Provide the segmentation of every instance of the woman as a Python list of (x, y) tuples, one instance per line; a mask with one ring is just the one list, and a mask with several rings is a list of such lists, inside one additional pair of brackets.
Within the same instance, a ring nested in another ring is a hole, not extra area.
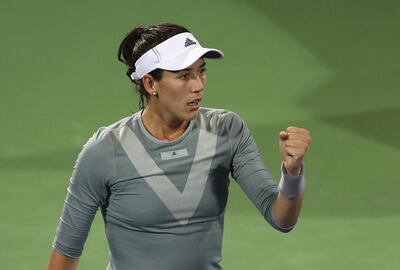
[(172, 24), (160, 24), (146, 28), (137, 27), (125, 37), (120, 46), (117, 57), (128, 66), (127, 75), (137, 86), (140, 96), (140, 111), (108, 127), (99, 129), (83, 148), (75, 165), (62, 215), (47, 269), (75, 269), (92, 221), (98, 208), (102, 211), (110, 252), (109, 270), (138, 269), (220, 269), (223, 223), (228, 191), (229, 173), (233, 177), (271, 225), (282, 232), (289, 232), (296, 223), (300, 211), (304, 187), (303, 158), (311, 139), (308, 130), (292, 127), (280, 133), (280, 148), (282, 156), (282, 176), (278, 187), (262, 163), (255, 143), (248, 129), (237, 115), (229, 111), (204, 108), (200, 107), (206, 84), (205, 58), (223, 58), (223, 53), (216, 49), (203, 48), (196, 39), (186, 28)]

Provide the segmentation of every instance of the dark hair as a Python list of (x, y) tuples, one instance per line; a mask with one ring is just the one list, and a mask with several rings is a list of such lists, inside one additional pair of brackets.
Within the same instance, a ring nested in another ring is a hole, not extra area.
[[(149, 95), (144, 88), (142, 80), (133, 80), (130, 76), (135, 70), (135, 62), (145, 53), (154, 47), (173, 36), (185, 32), (189, 32), (188, 29), (178, 25), (169, 23), (162, 23), (145, 28), (140, 26), (135, 27), (132, 31), (128, 33), (121, 43), (118, 50), (118, 60), (126, 64), (128, 67), (126, 74), (135, 85), (140, 96), (139, 103), (139, 109), (144, 109), (144, 98), (148, 99)], [(157, 69), (149, 73), (155, 80), (159, 81), (162, 77), (162, 69)]]

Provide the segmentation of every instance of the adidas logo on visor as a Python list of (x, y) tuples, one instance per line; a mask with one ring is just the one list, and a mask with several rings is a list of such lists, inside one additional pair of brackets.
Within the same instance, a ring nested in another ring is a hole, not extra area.
[(190, 45), (198, 44), (196, 42), (188, 38), (186, 38), (185, 45), (185, 47), (192, 46)]

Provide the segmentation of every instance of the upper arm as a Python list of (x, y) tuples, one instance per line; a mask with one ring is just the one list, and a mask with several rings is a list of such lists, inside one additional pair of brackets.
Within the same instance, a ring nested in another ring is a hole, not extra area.
[(232, 157), (231, 172), (232, 176), (253, 203), (259, 210), (261, 212), (268, 222), (273, 223), (273, 220), (271, 212), (271, 207), (277, 196), (277, 186), (276, 182), (269, 171), (265, 166), (261, 159), (260, 154), (254, 139), (250, 131), (240, 117), (233, 113), (226, 120), (226, 126), (229, 130), (230, 137), (233, 156)]
[(113, 151), (110, 147), (110, 142), (105, 141), (111, 139), (98, 140), (92, 137), (84, 147), (79, 156), (75, 164), (71, 178), (64, 206), (53, 245), (54, 249), (58, 252), (68, 257), (77, 258), (81, 255), (91, 224), (97, 211), (100, 206), (104, 205), (107, 199), (107, 180), (113, 170), (111, 157)]
[(232, 113), (231, 117), (227, 119), (233, 156), (232, 158), (231, 171), (232, 176), (253, 200), (257, 196), (258, 190), (267, 188), (274, 192), (277, 192), (277, 185), (271, 174), (262, 161), (259, 150), (253, 137), (250, 131), (241, 118), (237, 115)]

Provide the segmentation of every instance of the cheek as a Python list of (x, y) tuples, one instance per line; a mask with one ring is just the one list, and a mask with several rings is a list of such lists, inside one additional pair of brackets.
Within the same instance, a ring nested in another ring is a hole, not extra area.
[(161, 94), (160, 92), (160, 99), (161, 99), (168, 103), (179, 103), (183, 100), (185, 99), (186, 95), (184, 86), (179, 84), (174, 84), (167, 88), (164, 88), (162, 92)]

